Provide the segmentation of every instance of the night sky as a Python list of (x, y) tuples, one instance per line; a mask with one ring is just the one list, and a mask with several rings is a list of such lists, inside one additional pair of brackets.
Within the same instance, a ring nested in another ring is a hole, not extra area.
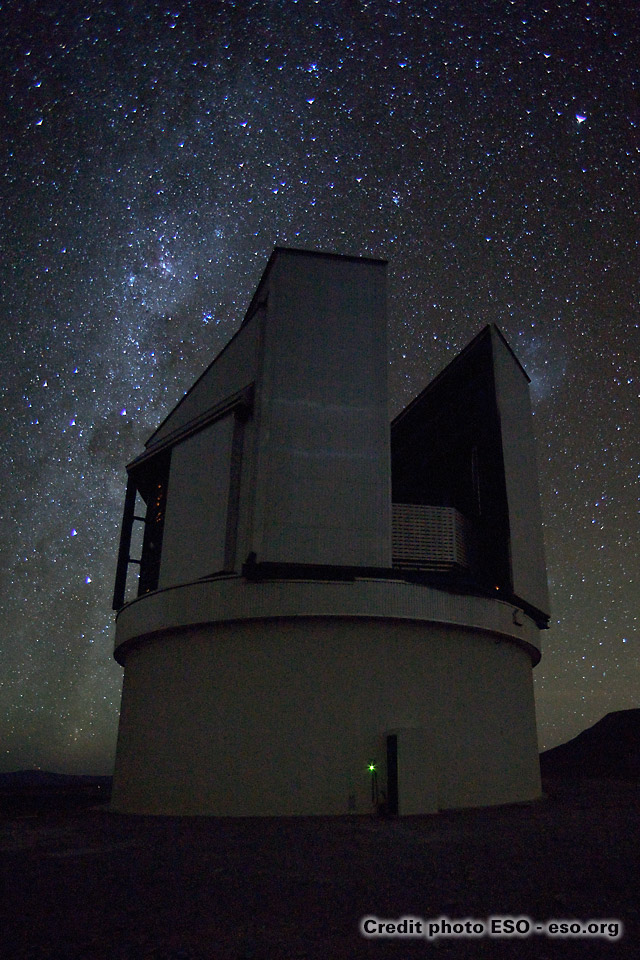
[(639, 246), (640, 18), (634, 2), (400, 2), (396, 0), (255, 0), (251, 2), (7, 2), (0, 20), (3, 113), (1, 242), (2, 420), (0, 770), (37, 766), (68, 772), (111, 772), (123, 673), (113, 660), (114, 620), (110, 607), (128, 460), (238, 328), (274, 244), (389, 259), (391, 412), (393, 416), (488, 322), (497, 322), (531, 377), (553, 618), (534, 677), (541, 748), (564, 741), (611, 710), (640, 706), (638, 635)]

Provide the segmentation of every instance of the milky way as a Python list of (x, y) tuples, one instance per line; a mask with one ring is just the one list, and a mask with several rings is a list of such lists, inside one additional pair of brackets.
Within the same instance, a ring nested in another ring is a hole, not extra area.
[(111, 771), (122, 673), (112, 659), (114, 629), (110, 604), (125, 483), (124, 465), (236, 330), (274, 244), (382, 257), (390, 261), (390, 378), (393, 415), (489, 321), (498, 324), (531, 376), (553, 617), (535, 677), (541, 747), (563, 741), (610, 710), (640, 705), (638, 634), (639, 322), (638, 191), (640, 23), (635, 3), (407, 2), (342, 0), (196, 3), (10, 2), (3, 7), (2, 291), (3, 364), (2, 611), (0, 706), (3, 769), (36, 765), (74, 772)]

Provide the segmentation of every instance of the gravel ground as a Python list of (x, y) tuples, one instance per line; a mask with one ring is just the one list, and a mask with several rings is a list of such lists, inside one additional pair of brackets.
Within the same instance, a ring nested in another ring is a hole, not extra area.
[[(640, 958), (640, 811), (638, 783), (590, 781), (572, 784), (558, 781), (545, 784), (546, 799), (532, 804), (395, 819), (354, 817), (241, 819), (133, 817), (113, 814), (101, 809), (10, 818), (0, 821), (0, 946), (11, 960), (272, 960), (441, 957), (446, 958)], [(516, 938), (363, 938), (359, 932), (359, 921), (366, 914), (395, 921), (401, 917), (483, 921), (494, 915), (528, 917), (537, 924), (551, 920), (620, 920), (625, 927), (622, 938), (553, 938), (538, 933)]]

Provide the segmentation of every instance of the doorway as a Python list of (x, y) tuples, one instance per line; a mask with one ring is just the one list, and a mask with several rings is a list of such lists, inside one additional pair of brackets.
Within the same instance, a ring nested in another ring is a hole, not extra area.
[(387, 782), (387, 803), (389, 815), (397, 816), (399, 811), (398, 778), (398, 738), (397, 734), (388, 734), (386, 738)]

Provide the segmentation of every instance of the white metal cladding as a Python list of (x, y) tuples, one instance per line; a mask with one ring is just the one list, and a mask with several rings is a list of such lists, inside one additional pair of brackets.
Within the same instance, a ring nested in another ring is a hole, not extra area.
[(426, 585), (393, 580), (359, 579), (354, 582), (334, 581), (269, 581), (253, 583), (234, 575), (224, 578), (199, 581), (146, 594), (126, 605), (118, 614), (116, 632), (116, 659), (122, 664), (126, 656), (125, 644), (168, 630), (193, 628), (200, 625), (233, 621), (312, 617), (410, 620), (470, 628), (497, 635), (525, 646), (535, 664), (539, 661), (539, 631), (532, 620), (520, 609), (495, 597), (484, 597), (446, 592)]
[(417, 504), (394, 504), (392, 508), (392, 544), (393, 564), (399, 566), (416, 566), (424, 569), (445, 570), (455, 566), (468, 568), (471, 564), (470, 526), (465, 517), (454, 508)]

